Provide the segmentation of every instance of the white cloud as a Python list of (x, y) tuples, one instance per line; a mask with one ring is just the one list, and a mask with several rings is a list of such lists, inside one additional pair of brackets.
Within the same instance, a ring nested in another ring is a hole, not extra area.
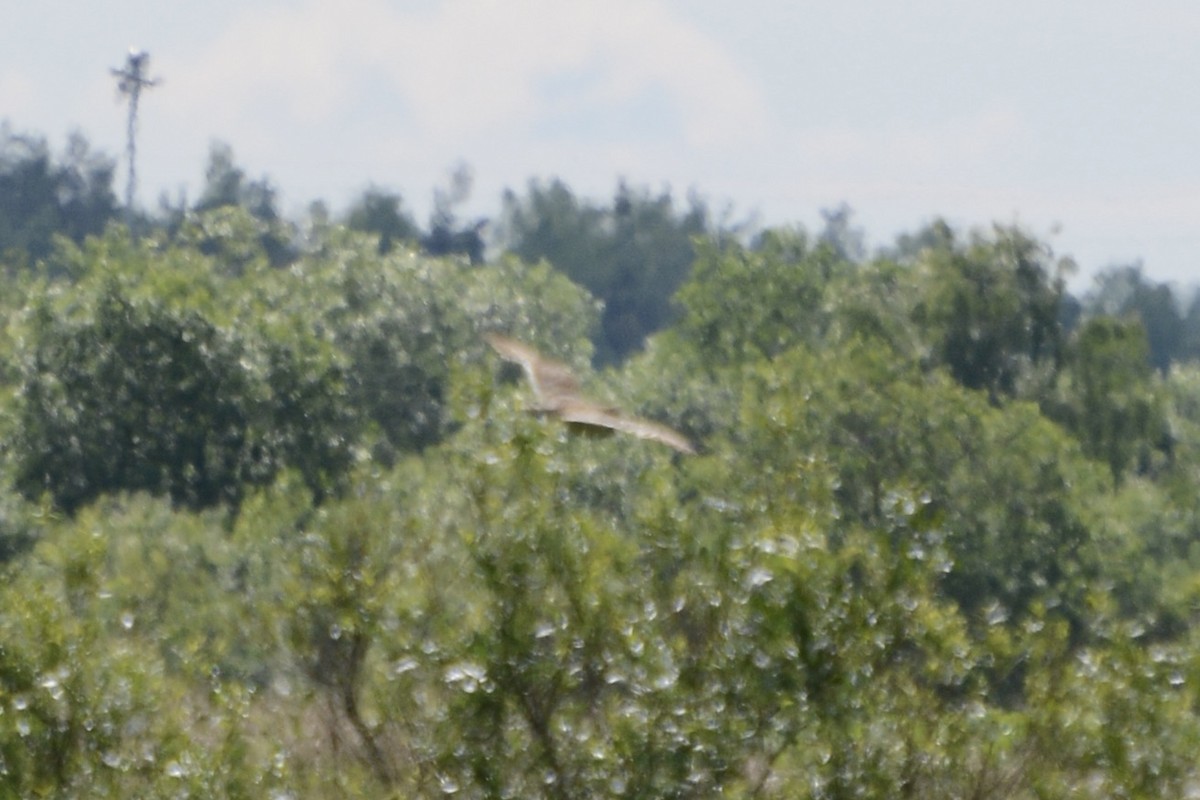
[(564, 3), (559, 0), (448, 0), (431, 11), (404, 13), (383, 0), (311, 1), (298, 6), (251, 9), (239, 15), (223, 36), (185, 62), (162, 65), (170, 76), (170, 99), (162, 99), (172, 115), (221, 136), (223, 130), (258, 130), (260, 136), (304, 135), (303, 130), (284, 132), (287, 125), (336, 127), (338, 118), (356, 114), (355, 102), (389, 107), (406, 116), (405, 134), (415, 135), (435, 149), (466, 148), (498, 138), (528, 136), (542, 118), (560, 112), (564, 99), (545, 92), (546, 83), (562, 76), (586, 73), (589, 79), (573, 102), (603, 110), (661, 95), (678, 114), (680, 145), (702, 147), (726, 145), (764, 128), (767, 116), (763, 96), (718, 45), (656, 3), (643, 0), (592, 0)]
[[(618, 176), (702, 186), (709, 175), (688, 164), (720, 164), (749, 147), (765, 147), (772, 119), (763, 92), (717, 42), (657, 0), (440, 0), (417, 8), (387, 0), (265, 2), (232, 12), (220, 36), (154, 54), (154, 69), (165, 81), (143, 104), (139, 164), (147, 203), (164, 188), (197, 185), (210, 140), (229, 141), (239, 162), (254, 176), (267, 174), (283, 188), (290, 208), (315, 196), (343, 204), (370, 181), (398, 188), (420, 212), (425, 197), (461, 159), (475, 167), (476, 195), (491, 214), (501, 188), (521, 186), (529, 176), (560, 175), (586, 193), (608, 192)], [(94, 105), (113, 103), (110, 86)]]
[(891, 120), (881, 124), (853, 126), (837, 124), (814, 127), (798, 133), (792, 146), (798, 158), (818, 173), (841, 175), (850, 180), (870, 175), (886, 175), (895, 180), (926, 180), (942, 175), (957, 175), (961, 180), (991, 171), (1007, 171), (1013, 159), (1031, 158), (1038, 150), (1037, 142), (1025, 120), (1011, 108), (991, 106), (936, 121)]
[(172, 61), (169, 54), (161, 62), (170, 84), (162, 103), (171, 113), (213, 128), (261, 122), (267, 112), (282, 115), (280, 121), (312, 122), (336, 112), (339, 98), (351, 78), (340, 59), (345, 55), (344, 24), (339, 24), (336, 15), (313, 13), (311, 9), (293, 13), (278, 7), (247, 9), (221, 37), (188, 60)]

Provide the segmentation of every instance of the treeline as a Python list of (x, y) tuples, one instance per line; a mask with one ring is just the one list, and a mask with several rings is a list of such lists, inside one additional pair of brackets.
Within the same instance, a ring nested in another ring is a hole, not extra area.
[[(202, 199), (139, 220), (108, 219), (94, 232), (51, 236), (40, 256), (23, 244), (6, 254), (0, 375), (0, 797), (427, 797), (1185, 797), (1200, 781), (1200, 368), (1189, 360), (1193, 310), (1133, 269), (1108, 273), (1095, 294), (1076, 301), (1065, 290), (1071, 262), (1017, 227), (960, 232), (939, 221), (869, 255), (847, 209), (828, 210), (824, 230), (745, 230), (715, 219), (703, 204), (619, 186), (612, 204), (591, 204), (553, 181), (509, 195), (481, 250), (437, 247), (485, 230), (454, 215), (466, 177), (443, 190), (429, 227), (417, 226), (396, 195), (372, 189), (341, 218), (318, 209), (298, 223), (280, 217), (268, 182), (247, 180), (226, 149), (216, 149)], [(701, 452), (689, 457), (632, 437), (587, 437), (530, 414), (530, 392), (482, 341), (493, 330), (517, 337), (572, 365), (594, 395), (683, 431)], [(1167, 297), (1178, 326), (1151, 319)]]
[[(273, 264), (281, 267), (301, 257), (307, 236), (324, 225), (336, 224), (378, 236), (381, 255), (398, 246), (414, 247), (431, 256), (461, 255), (478, 265), (490, 254), (513, 254), (529, 262), (548, 261), (603, 302), (601, 324), (595, 338), (597, 364), (617, 363), (640, 349), (647, 337), (676, 319), (671, 297), (691, 271), (696, 236), (750, 242), (763, 233), (750, 222), (715, 213), (699, 195), (679, 204), (668, 190), (656, 193), (620, 182), (609, 203), (578, 197), (562, 180), (531, 181), (523, 192), (505, 191), (496, 219), (461, 219), (457, 210), (471, 195), (471, 170), (461, 164), (433, 194), (433, 211), (425, 227), (415, 219), (398, 191), (371, 186), (337, 216), (322, 201), (314, 201), (303, 220), (287, 220), (279, 208), (277, 188), (268, 177), (249, 178), (226, 143), (214, 143), (204, 170), (204, 184), (197, 199), (160, 197), (156, 214), (119, 208), (113, 188), (115, 161), (92, 151), (83, 135), (73, 134), (63, 152), (55, 155), (43, 136), (15, 134), (6, 123), (0, 130), (0, 248), (10, 269), (31, 266), (50, 255), (57, 235), (80, 244), (86, 236), (100, 234), (108, 223), (126, 221), (140, 234), (160, 231), (176, 237), (188, 217), (219, 209), (239, 208), (248, 213)], [(1113, 266), (1096, 275), (1093, 288), (1081, 297), (1064, 295), (1062, 315), (1069, 328), (1080, 316), (1098, 314), (1139, 320), (1146, 332), (1151, 363), (1164, 373), (1172, 363), (1200, 358), (1200, 297), (1193, 287), (1176, 287), (1147, 278), (1140, 264)], [(853, 225), (851, 208), (843, 205), (823, 211), (824, 225), (815, 238), (853, 262), (868, 258), (864, 232)], [(936, 224), (881, 248), (876, 256), (895, 259), (909, 257), (942, 234)]]

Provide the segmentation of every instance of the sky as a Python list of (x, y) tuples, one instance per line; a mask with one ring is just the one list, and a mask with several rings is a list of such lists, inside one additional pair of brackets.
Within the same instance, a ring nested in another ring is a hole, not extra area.
[(109, 68), (121, 67), (131, 46), (150, 52), (150, 75), (161, 82), (141, 96), (138, 142), (138, 202), (152, 209), (161, 195), (197, 197), (211, 142), (227, 142), (250, 178), (268, 177), (280, 191), (283, 210), (298, 214), (315, 198), (341, 211), (370, 185), (398, 192), (423, 222), (433, 193), (462, 162), (470, 166), (476, 182), (464, 215), (493, 215), (506, 188), (521, 192), (531, 179), (562, 178), (576, 193), (601, 202), (610, 199), (619, 179), (684, 199), (692, 191), (735, 219), (819, 229), (822, 210), (848, 203), (873, 248), (942, 217), (961, 229), (1016, 223), (1078, 263), (1077, 288), (1103, 268), (1138, 263), (1155, 281), (1200, 282), (1200, 3), (1190, 0), (1006, 0), (1002, 3), (955, 0), (262, 0), (105, 0), (0, 0), (0, 117), (18, 132), (44, 134), (57, 151), (76, 129), (101, 151), (123, 159), (126, 115)]

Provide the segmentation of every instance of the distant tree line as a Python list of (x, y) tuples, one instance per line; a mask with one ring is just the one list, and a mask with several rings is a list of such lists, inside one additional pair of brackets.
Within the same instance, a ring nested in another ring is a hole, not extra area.
[(93, 152), (83, 135), (73, 133), (62, 153), (52, 153), (44, 138), (16, 133), (5, 122), (0, 128), (0, 251), (6, 263), (29, 266), (50, 254), (55, 236), (65, 236), (77, 242), (89, 235), (99, 233), (120, 213), (113, 186), (115, 163), (111, 158)]
[[(281, 266), (295, 261), (303, 251), (305, 231), (335, 222), (378, 237), (380, 255), (403, 245), (433, 256), (461, 256), (477, 266), (490, 254), (510, 253), (528, 262), (548, 261), (603, 302), (595, 359), (598, 364), (618, 363), (642, 348), (647, 336), (672, 324), (679, 311), (672, 298), (693, 269), (697, 236), (740, 239), (756, 247), (763, 243), (748, 225), (717, 216), (697, 194), (680, 204), (668, 189), (655, 192), (619, 181), (611, 201), (594, 201), (578, 196), (561, 179), (531, 180), (522, 193), (506, 190), (497, 219), (460, 219), (457, 209), (471, 195), (471, 170), (462, 164), (451, 173), (447, 186), (434, 189), (434, 209), (425, 228), (416, 221), (399, 192), (371, 184), (335, 220), (322, 200), (312, 202), (306, 220), (287, 220), (279, 208), (278, 187), (267, 177), (252, 178), (238, 165), (229, 144), (214, 142), (204, 170), (204, 183), (197, 199), (161, 197), (157, 211), (133, 215), (135, 232), (163, 231), (236, 266), (243, 257), (222, 250), (222, 210), (241, 209), (273, 264)], [(64, 150), (55, 154), (43, 136), (16, 133), (6, 122), (0, 129), (0, 250), (8, 267), (32, 268), (52, 255), (54, 238), (62, 236), (78, 244), (123, 217), (114, 189), (115, 160), (92, 150), (83, 134), (72, 133)], [(1078, 298), (1064, 291), (1028, 302), (1055, 302), (1054, 308), (1042, 308), (1041, 326), (1055, 316), (1070, 329), (1083, 317), (1101, 315), (1135, 321), (1145, 332), (1150, 366), (1164, 373), (1172, 363), (1200, 359), (1200, 297), (1194, 289), (1153, 281), (1137, 263), (1111, 267), (1097, 274), (1093, 288)], [(846, 260), (860, 261), (868, 257), (864, 232), (853, 225), (853, 210), (845, 203), (822, 212), (824, 223), (815, 240)], [(901, 259), (913, 256), (950, 233), (948, 227), (936, 222), (920, 232), (903, 235), (876, 255)], [(981, 313), (1005, 314), (1013, 310), (990, 307), (992, 287), (979, 275), (965, 276), (957, 299)], [(947, 347), (960, 346), (964, 337), (950, 334)], [(1045, 334), (1029, 330), (1035, 340)]]

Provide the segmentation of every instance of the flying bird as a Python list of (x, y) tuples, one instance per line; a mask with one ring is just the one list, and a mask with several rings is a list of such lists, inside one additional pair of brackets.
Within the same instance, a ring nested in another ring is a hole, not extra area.
[(682, 453), (692, 454), (696, 452), (689, 440), (677, 431), (659, 423), (626, 415), (618, 409), (602, 405), (583, 396), (578, 381), (565, 364), (543, 356), (533, 347), (501, 334), (487, 333), (483, 337), (499, 355), (506, 360), (520, 365), (528, 379), (538, 402), (535, 412), (554, 416), (573, 426), (627, 433), (640, 438), (662, 443)]

